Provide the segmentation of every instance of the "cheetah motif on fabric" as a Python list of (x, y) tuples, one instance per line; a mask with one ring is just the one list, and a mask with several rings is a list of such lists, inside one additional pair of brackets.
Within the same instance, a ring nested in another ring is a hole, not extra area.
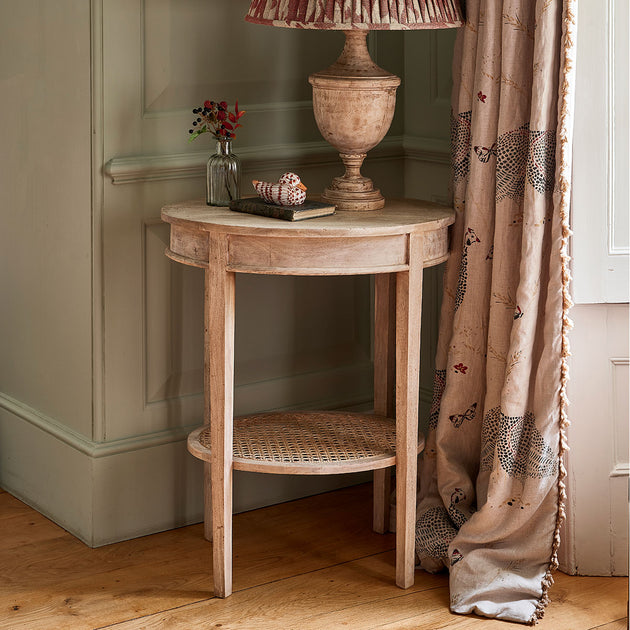
[(468, 177), (470, 166), (471, 138), (471, 125), (472, 111), (459, 113), (456, 117), (451, 112), (451, 158), (454, 177), (454, 181), (459, 181)]
[(505, 133), (498, 137), (496, 152), (497, 156), (496, 197), (497, 202), (507, 198), (518, 199), (523, 197), (526, 181), (540, 194), (544, 194), (553, 190), (553, 184), (555, 177), (555, 155), (556, 143), (555, 134), (550, 131), (530, 131), (528, 123), (519, 128)]
[(553, 192), (555, 179), (556, 156), (556, 137), (555, 132), (549, 131), (530, 131), (530, 149), (527, 170), (527, 181), (535, 190), (541, 194)]
[(468, 516), (458, 509), (457, 505), (466, 499), (466, 495), (461, 488), (454, 488), (450, 498), (450, 505), (446, 509), (442, 506), (431, 507), (421, 516), (416, 525), (416, 551), (420, 556), (427, 555), (436, 558), (445, 558), (448, 553), (448, 547), (461, 526), (468, 520)]
[(441, 400), (446, 384), (446, 378), (447, 370), (438, 370), (436, 369), (434, 374), (433, 393), (432, 402), (430, 410), (428, 427), (431, 429), (437, 429)]
[(475, 233), (473, 229), (469, 227), (466, 232), (464, 244), (462, 251), (458, 280), (455, 299), (455, 312), (458, 310), (462, 303), (466, 292), (468, 276), (468, 248), (473, 244), (481, 242)]
[(416, 553), (420, 556), (428, 556), (436, 558), (445, 558), (448, 553), (448, 548), (450, 543), (456, 535), (457, 531), (450, 519), (446, 508), (442, 506), (435, 506), (426, 510), (417, 521), (416, 526), (415, 543)]
[(500, 407), (494, 407), (484, 417), (481, 440), (481, 471), (492, 471), (495, 451), (501, 466), (509, 476), (523, 480), (527, 478), (539, 478), (556, 476), (558, 466), (557, 455), (554, 451), (545, 441), (535, 425), (535, 415), (529, 411), (523, 416), (512, 417), (506, 416), (502, 413)]
[(458, 530), (469, 519), (462, 511), (458, 509), (457, 504), (466, 499), (466, 495), (461, 488), (455, 488), (451, 495), (450, 504), (448, 508), (448, 513), (452, 522), (453, 522)]

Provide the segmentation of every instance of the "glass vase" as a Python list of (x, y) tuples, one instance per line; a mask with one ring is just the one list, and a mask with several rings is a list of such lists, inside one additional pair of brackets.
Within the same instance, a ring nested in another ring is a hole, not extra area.
[(230, 201), (238, 199), (240, 195), (241, 166), (239, 158), (232, 151), (232, 139), (217, 139), (217, 146), (216, 153), (210, 157), (207, 163), (206, 192), (207, 205), (220, 206), (229, 206)]

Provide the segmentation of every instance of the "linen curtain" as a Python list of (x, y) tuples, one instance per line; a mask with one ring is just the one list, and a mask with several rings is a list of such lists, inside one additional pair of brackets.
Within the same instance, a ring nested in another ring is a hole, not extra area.
[(450, 572), (450, 606), (453, 611), (533, 624), (542, 615), (557, 558), (564, 495), (562, 455), (565, 448), (568, 310), (570, 306), (567, 250), (575, 20), (573, 0), (467, 0), (465, 25), (460, 29), (455, 47), (451, 137), (456, 218), (445, 278), (430, 424), (420, 474), (416, 549), (422, 567), (432, 572), (447, 566)]

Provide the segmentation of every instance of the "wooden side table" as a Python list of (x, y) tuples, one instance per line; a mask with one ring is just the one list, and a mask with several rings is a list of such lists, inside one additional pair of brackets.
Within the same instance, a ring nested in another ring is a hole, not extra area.
[[(205, 401), (204, 426), (189, 435), (188, 445), (192, 454), (205, 461), (205, 536), (213, 542), (213, 572), (215, 596), (226, 597), (232, 593), (232, 473), (233, 469), (284, 474), (329, 474), (374, 470), (374, 530), (385, 533), (389, 519), (389, 467), (396, 465), (396, 585), (406, 589), (414, 584), (414, 558), (417, 457), (425, 442), (418, 434), (419, 371), (422, 282), (423, 268), (444, 262), (448, 255), (448, 226), (454, 222), (454, 211), (434, 203), (412, 200), (392, 200), (381, 210), (361, 213), (339, 212), (335, 215), (294, 223), (230, 211), (226, 208), (209, 207), (201, 200), (165, 206), (161, 218), (171, 224), (170, 247), (165, 254), (175, 261), (205, 269)], [(375, 303), (374, 414), (320, 412), (264, 413), (233, 419), (234, 328), (235, 272), (287, 275), (338, 275), (375, 274)]]

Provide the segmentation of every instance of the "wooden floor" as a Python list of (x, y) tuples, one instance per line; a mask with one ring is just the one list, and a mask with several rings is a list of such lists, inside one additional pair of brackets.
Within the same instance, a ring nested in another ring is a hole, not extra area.
[[(194, 628), (268, 630), (380, 629), (385, 630), (515, 628), (520, 626), (504, 622), (452, 615), (448, 609), (448, 587), (446, 575), (433, 576), (417, 570), (415, 586), (405, 592), (394, 585), (394, 536), (374, 534), (370, 528), (371, 509), (370, 486), (360, 486), (238, 515), (234, 518), (234, 594), (225, 601), (211, 597), (211, 545), (203, 540), (201, 524), (95, 549), (91, 549), (7, 493), (0, 490), (0, 628), (37, 630), (114, 628), (118, 630)], [(538, 628), (553, 630), (620, 630), (627, 627), (628, 580), (624, 578), (597, 578), (571, 577), (558, 573), (551, 594), (552, 602)]]

